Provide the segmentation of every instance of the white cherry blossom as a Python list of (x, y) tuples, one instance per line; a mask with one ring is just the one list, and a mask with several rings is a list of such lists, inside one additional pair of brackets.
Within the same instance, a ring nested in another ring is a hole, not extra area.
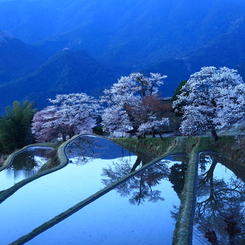
[(211, 131), (214, 139), (217, 139), (216, 129), (228, 128), (238, 121), (244, 118), (245, 100), (245, 85), (241, 77), (236, 70), (223, 67), (218, 69), (212, 66), (210, 67), (205, 67), (201, 68), (201, 71), (194, 73), (182, 88), (181, 93), (177, 98), (173, 105), (176, 108), (181, 108), (183, 115), (183, 120), (180, 129), (184, 135), (195, 135), (202, 134), (206, 131)]

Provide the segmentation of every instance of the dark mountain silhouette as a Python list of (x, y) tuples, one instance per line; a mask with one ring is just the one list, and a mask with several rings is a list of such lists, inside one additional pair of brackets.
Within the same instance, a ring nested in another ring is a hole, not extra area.
[(212, 66), (221, 67), (225, 66), (229, 68), (233, 68), (238, 69), (238, 72), (242, 75), (243, 72), (245, 82), (245, 75), (242, 68), (244, 66), (238, 66), (245, 63), (245, 48), (243, 40), (245, 39), (245, 28), (238, 28), (236, 32), (231, 34), (225, 34), (221, 35), (208, 45), (200, 48), (187, 54), (186, 57), (179, 59), (169, 59), (162, 62), (157, 63), (144, 70), (150, 72), (159, 72), (168, 75), (168, 77), (165, 81), (164, 92), (167, 96), (171, 96), (173, 89), (177, 87), (180, 81), (189, 79), (190, 75), (200, 70), (201, 67), (206, 66)]
[[(74, 93), (83, 92), (96, 97), (101, 94), (104, 89), (109, 87), (113, 83), (114, 83), (119, 75), (118, 73), (110, 69), (106, 68), (97, 61), (92, 58), (85, 52), (81, 50), (63, 50), (52, 57), (41, 66), (34, 72), (27, 76), (0, 86), (1, 101), (1, 105), (5, 105), (11, 104), (13, 100), (21, 100), (25, 99), (36, 102), (36, 106), (40, 109), (48, 105), (48, 98), (54, 98), (55, 95), (59, 93)], [(0, 110), (3, 111), (4, 106)]]
[(115, 82), (117, 78), (135, 71), (152, 72), (159, 72), (168, 76), (162, 89), (163, 96), (171, 96), (181, 80), (188, 79), (191, 74), (199, 70), (203, 66), (225, 66), (233, 68), (245, 63), (245, 45), (243, 41), (245, 37), (245, 2), (238, 0), (208, 0), (204, 1), (188, 0), (155, 1), (139, 0), (83, 0), (61, 0), (57, 1), (43, 0), (0, 0), (0, 28), (5, 31), (0, 33), (0, 95), (2, 99), (2, 108), (12, 103), (13, 100), (22, 100), (26, 98), (36, 101), (39, 108), (47, 104), (45, 96), (52, 97), (57, 93), (84, 92), (97, 96), (105, 87)]
[(161, 91), (162, 96), (168, 97), (173, 95), (173, 93), (178, 86), (181, 81), (186, 80), (189, 78), (190, 74), (192, 74), (191, 70), (190, 65), (185, 59), (169, 59), (162, 62), (157, 63), (143, 70), (144, 71), (142, 72), (147, 74), (151, 72), (156, 73), (154, 72), (158, 72), (160, 73), (168, 76), (164, 81), (164, 85), (162, 85), (161, 89), (160, 93)]
[(40, 1), (17, 0), (7, 1), (0, 1), (0, 26), (21, 40), (27, 43), (36, 43), (45, 40), (57, 41), (65, 47), (85, 50), (89, 55), (110, 66), (114, 66), (139, 69), (170, 58), (183, 58), (190, 52), (218, 41), (221, 35), (235, 33), (244, 27), (245, 3), (237, 0), (208, 0), (204, 1), (188, 0), (175, 0), (167, 1), (157, 0), (153, 1), (141, 0), (115, 0), (88, 0), (50, 1), (46, 0)]
[(5, 83), (20, 76), (24, 75), (29, 72), (33, 71), (35, 69), (40, 65), (41, 65), (45, 58), (40, 56), (37, 51), (33, 46), (26, 44), (15, 38), (10, 34), (1, 30), (0, 35), (0, 82)]
[(27, 44), (14, 37), (13, 35), (5, 31), (0, 31), (0, 84), (2, 84), (18, 78), (22, 76), (26, 76), (28, 73), (32, 72), (38, 68), (44, 62), (51, 56), (56, 53), (59, 49), (55, 43), (49, 42), (45, 42), (41, 45), (36, 46), (34, 45)]

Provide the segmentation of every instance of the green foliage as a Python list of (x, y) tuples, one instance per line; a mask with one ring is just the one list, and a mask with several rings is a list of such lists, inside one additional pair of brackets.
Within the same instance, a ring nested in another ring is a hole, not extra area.
[(178, 98), (176, 97), (181, 94), (181, 90), (183, 86), (187, 83), (187, 80), (184, 80), (180, 82), (178, 86), (174, 92), (174, 94), (172, 98), (172, 101), (174, 101)]
[(12, 106), (6, 107), (6, 115), (0, 118), (0, 152), (5, 154), (20, 148), (32, 142), (31, 128), (32, 118), (36, 111), (34, 108), (34, 102), (25, 101), (21, 103), (17, 101), (14, 101)]
[[(181, 90), (183, 86), (187, 83), (187, 80), (184, 80), (180, 82), (178, 86), (174, 92), (174, 96), (172, 98), (172, 102), (176, 101), (178, 97), (177, 96), (181, 94)], [(181, 111), (182, 111), (182, 107), (186, 104), (182, 103), (181, 104), (176, 107), (175, 106), (176, 116), (181, 117), (183, 115)]]
[[(176, 134), (179, 130), (180, 125), (182, 120), (182, 115), (181, 110), (184, 105), (182, 102), (182, 105), (181, 103), (178, 107), (174, 108), (178, 110), (175, 110), (175, 115), (177, 116), (172, 119), (173, 121), (172, 123), (174, 128), (174, 132), (176, 132)], [(187, 83), (187, 80), (184, 80), (180, 82), (178, 86), (174, 92), (174, 94), (171, 101), (174, 102), (176, 99), (177, 101), (177, 96), (181, 94), (181, 90), (183, 86)]]
[(97, 126), (93, 128), (93, 133), (100, 135), (103, 135), (104, 134), (102, 126)]

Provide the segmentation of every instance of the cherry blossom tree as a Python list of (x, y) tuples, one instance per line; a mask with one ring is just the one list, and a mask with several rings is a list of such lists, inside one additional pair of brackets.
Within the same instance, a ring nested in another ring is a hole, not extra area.
[(136, 135), (140, 137), (144, 136), (147, 132), (151, 132), (153, 137), (155, 137), (155, 132), (160, 132), (161, 128), (164, 126), (168, 125), (169, 121), (168, 119), (164, 118), (163, 117), (163, 111), (164, 113), (168, 109), (164, 103), (163, 105), (162, 98), (158, 96), (160, 95), (158, 94), (153, 94), (142, 97), (137, 105), (131, 106), (132, 107), (129, 106), (125, 108), (127, 112), (134, 120), (133, 119), (133, 124), (136, 125), (137, 130)]
[(47, 142), (52, 140), (53, 139), (60, 137), (61, 136), (65, 141), (66, 135), (62, 129), (61, 131), (62, 127), (64, 130), (64, 126), (59, 128), (55, 122), (58, 118), (56, 113), (57, 109), (55, 106), (49, 106), (38, 112), (34, 115), (31, 129), (34, 136), (37, 142)]
[(173, 104), (174, 108), (178, 108), (179, 112), (183, 113), (183, 120), (181, 124), (180, 129), (184, 135), (200, 135), (207, 131), (211, 131), (212, 135), (215, 140), (218, 138), (216, 130), (220, 129), (224, 129), (233, 125), (244, 117), (245, 101), (245, 85), (241, 77), (236, 70), (225, 67), (217, 69), (218, 68), (212, 67), (203, 67), (200, 71), (193, 74), (181, 90), (181, 94), (177, 96), (177, 100)]
[(96, 117), (100, 106), (99, 105), (98, 101), (84, 93), (76, 93), (71, 94), (62, 94), (56, 95), (56, 99), (48, 99), (54, 105), (49, 106), (42, 110), (38, 112), (34, 115), (32, 126), (32, 131), (37, 141), (42, 142), (61, 137), (64, 141), (67, 137), (71, 137), (76, 134), (85, 133), (91, 133), (93, 128), (96, 124)]
[[(158, 87), (163, 84), (163, 79), (167, 78), (158, 73), (150, 73), (150, 77), (146, 77), (140, 73), (133, 73), (128, 76), (124, 76), (119, 79), (117, 83), (113, 84), (111, 88), (104, 90), (104, 94), (101, 98), (101, 102), (105, 104), (106, 107), (102, 115), (102, 122), (103, 128), (111, 133), (111, 135), (116, 134), (119, 132), (126, 132), (132, 130), (140, 138), (148, 129), (153, 130), (154, 127), (159, 128), (159, 124), (168, 124), (168, 119), (163, 119), (159, 113), (159, 104), (162, 104), (158, 95)], [(148, 125), (149, 121), (151, 126)], [(141, 125), (141, 131), (139, 129)]]

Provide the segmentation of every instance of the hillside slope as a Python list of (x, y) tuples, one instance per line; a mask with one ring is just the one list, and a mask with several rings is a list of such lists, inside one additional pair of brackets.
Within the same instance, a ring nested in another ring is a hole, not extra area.
[(202, 1), (190, 0), (186, 1), (182, 0), (163, 1), (159, 0), (152, 1), (142, 0), (117, 0), (88, 0), (50, 1), (6, 0), (0, 2), (0, 26), (21, 40), (28, 43), (34, 43), (46, 40), (51, 40), (61, 43), (65, 47), (85, 50), (88, 54), (110, 66), (125, 67), (133, 69), (139, 69), (170, 58), (183, 58), (190, 52), (206, 46), (213, 42), (219, 45), (219, 36), (227, 34), (233, 35), (240, 30), (244, 29), (245, 3), (237, 0), (210, 0)]
[(29, 99), (36, 101), (39, 108), (47, 104), (46, 98), (53, 96), (57, 93), (84, 92), (97, 96), (106, 86), (110, 86), (118, 78), (123, 75), (128, 75), (134, 71), (145, 71), (147, 77), (149, 72), (158, 72), (168, 76), (161, 91), (164, 96), (171, 96), (181, 81), (189, 78), (192, 73), (199, 71), (202, 66), (225, 66), (233, 68), (245, 63), (245, 45), (243, 41), (245, 37), (245, 2), (237, 0), (208, 0), (204, 2), (193, 0), (150, 1), (144, 0), (82, 0), (63, 0), (57, 1), (41, 0), (0, 0), (0, 28), (12, 33), (0, 32), (0, 81), (1, 89), (0, 94), (2, 101), (0, 111), (15, 100)]
[(67, 49), (56, 54), (47, 61), (34, 72), (27, 76), (9, 83), (0, 86), (1, 106), (0, 111), (2, 111), (6, 105), (12, 104), (13, 98), (16, 100), (21, 100), (26, 99), (36, 102), (36, 106), (40, 109), (48, 105), (47, 99), (54, 96), (59, 93), (78, 93), (83, 92), (92, 95), (97, 96), (102, 93), (102, 91), (116, 81), (118, 74), (114, 71), (108, 69), (92, 58), (83, 51), (79, 50), (73, 51)]

